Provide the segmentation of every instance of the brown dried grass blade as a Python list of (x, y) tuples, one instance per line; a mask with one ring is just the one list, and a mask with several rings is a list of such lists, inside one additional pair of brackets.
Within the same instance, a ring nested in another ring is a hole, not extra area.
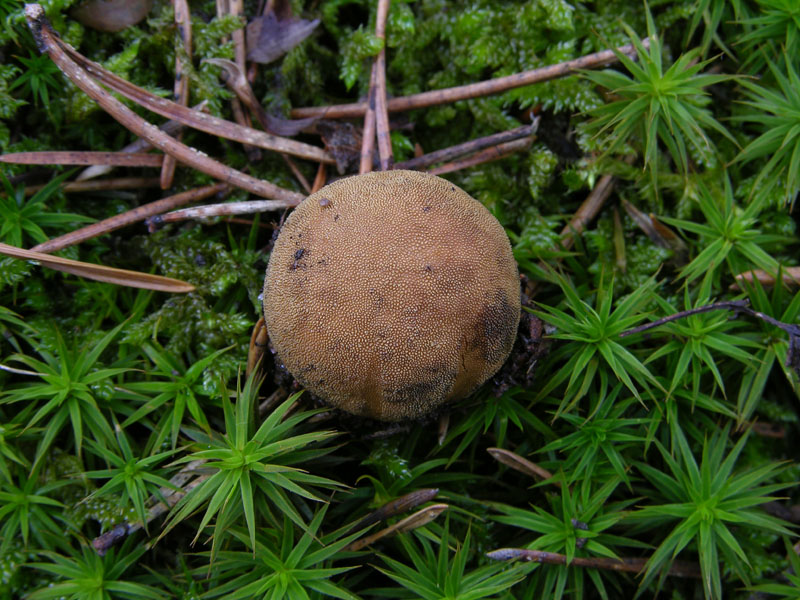
[[(549, 480), (554, 476), (549, 471), (511, 451), (500, 448), (491, 447), (486, 450), (494, 459), (503, 464), (532, 477), (544, 480)], [(560, 482), (555, 483), (560, 486)]]
[[(740, 273), (735, 276), (736, 282), (729, 287), (733, 290), (739, 290), (741, 282), (745, 281), (751, 284), (755, 278), (764, 286), (773, 286), (776, 279), (774, 275), (761, 270), (753, 270)], [(792, 285), (796, 286), (800, 285), (800, 267), (794, 266), (782, 267), (782, 277), (784, 285)]]
[(425, 488), (411, 492), (383, 505), (379, 508), (367, 515), (350, 528), (348, 535), (376, 523), (410, 510), (424, 503), (432, 500), (438, 494), (439, 488)]
[(442, 503), (429, 506), (422, 509), (402, 520), (369, 536), (353, 542), (344, 548), (345, 551), (357, 551), (389, 535), (406, 532), (423, 526), (432, 521), (450, 506)]
[(175, 293), (186, 293), (194, 291), (195, 287), (187, 282), (161, 276), (126, 270), (53, 256), (0, 243), (0, 254), (19, 259), (38, 261), (41, 265), (52, 269), (103, 282), (130, 287)]

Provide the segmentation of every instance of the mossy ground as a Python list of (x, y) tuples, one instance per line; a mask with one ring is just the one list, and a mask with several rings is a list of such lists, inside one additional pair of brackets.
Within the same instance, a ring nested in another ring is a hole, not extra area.
[[(184, 223), (148, 235), (144, 227), (130, 227), (62, 251), (61, 256), (177, 277), (197, 285), (195, 293), (171, 296), (90, 282), (10, 259), (0, 259), (0, 576), (0, 598), (76, 598), (414, 597), (435, 598), (644, 597), (750, 597), (753, 588), (800, 597), (785, 556), (795, 534), (769, 515), (797, 505), (799, 375), (784, 363), (795, 340), (776, 328), (721, 312), (701, 314), (627, 339), (618, 336), (626, 328), (717, 300), (747, 297), (755, 309), (787, 323), (798, 323), (800, 300), (796, 287), (731, 289), (736, 272), (798, 265), (797, 198), (800, 167), (799, 27), (794, 0), (689, 0), (574, 2), (559, 0), (393, 1), (387, 27), (387, 89), (394, 97), (521, 72), (658, 34), (657, 50), (602, 74), (567, 77), (486, 97), (409, 112), (392, 136), (396, 160), (410, 157), (417, 142), (428, 152), (540, 118), (539, 132), (529, 151), (446, 176), (488, 207), (508, 231), (521, 271), (538, 286), (529, 304), (549, 326), (550, 352), (531, 367), (493, 381), (452, 414), (445, 444), (438, 444), (435, 422), (409, 423), (399, 435), (376, 436), (348, 419), (319, 422), (301, 404), (281, 435), (292, 448), (271, 455), (251, 413), (241, 416), (250, 387), (239, 393), (240, 425), (227, 401), (246, 358), (249, 332), (260, 312), (259, 295), (277, 214), (258, 215), (251, 222)], [(118, 150), (133, 137), (78, 90), (35, 47), (16, 0), (0, 0), (0, 151)], [(314, 34), (275, 63), (261, 66), (253, 90), (270, 113), (287, 117), (291, 108), (353, 101), (367, 95), (371, 60), (381, 46), (374, 36), (375, 3), (364, 0), (291, 1), (294, 15), (322, 20)], [(80, 52), (140, 86), (164, 95), (172, 89), (177, 39), (170, 2), (157, 0), (147, 20), (113, 35), (86, 29), (68, 15), (72, 0), (43, 2), (54, 28)], [(62, 172), (3, 165), (5, 197), (0, 198), (0, 241), (26, 247), (80, 226), (78, 215), (100, 220), (161, 196), (157, 189), (68, 195), (58, 191), (32, 202), (16, 191)], [(161, 518), (100, 560), (87, 544), (117, 520), (138, 520), (143, 502), (188, 459), (211, 459), (215, 474), (190, 510), (173, 510), (163, 538)], [(206, 58), (233, 58), (233, 45), (222, 40), (241, 24), (234, 18), (215, 19), (215, 1), (191, 2), (195, 57), (188, 70), (193, 104), (207, 99), (210, 112), (230, 119), (230, 93)], [(341, 551), (348, 524), (410, 491), (436, 487), (448, 515), (358, 553)], [(493, 563), (484, 553), (503, 547), (522, 547), (581, 557), (652, 557), (645, 577), (576, 566)], [(301, 191), (281, 157), (267, 152), (254, 164), (238, 144), (187, 131), (184, 142), (258, 178)], [(601, 213), (570, 251), (558, 251), (559, 232), (604, 174), (616, 175), (615, 189)], [(663, 248), (642, 232), (621, 206), (625, 199), (684, 238), (686, 252)], [(508, 449), (550, 470), (561, 484), (541, 483), (495, 461), (486, 449)], [(207, 175), (180, 167), (170, 194), (211, 183)], [(702, 579), (663, 576), (673, 558), (702, 566)], [(780, 436), (746, 433), (754, 423), (771, 424)], [(306, 179), (313, 180), (317, 165), (298, 161)], [(262, 398), (276, 390), (271, 376), (261, 387)], [(276, 474), (283, 468), (297, 478), (292, 485)], [(344, 430), (329, 440), (325, 429)]]

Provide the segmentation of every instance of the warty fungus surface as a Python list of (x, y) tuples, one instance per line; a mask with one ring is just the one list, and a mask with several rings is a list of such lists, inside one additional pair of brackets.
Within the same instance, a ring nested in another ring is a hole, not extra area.
[(391, 422), (422, 416), (442, 404), (467, 397), (500, 368), (512, 349), (520, 316), (520, 287), (518, 271), (505, 230), (487, 209), (461, 189), (442, 178), (418, 172), (397, 170), (364, 174), (336, 181), (306, 198), (285, 221), (270, 258), (264, 289), (265, 320), (276, 357), (303, 386), (330, 404), (351, 413)]

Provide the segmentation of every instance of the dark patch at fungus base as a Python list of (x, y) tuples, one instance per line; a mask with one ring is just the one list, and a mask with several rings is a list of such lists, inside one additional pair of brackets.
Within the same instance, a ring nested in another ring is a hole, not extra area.
[[(520, 316), (520, 287), (517, 269), (505, 231), (484, 206), (444, 179), (410, 170), (370, 173), (337, 181), (312, 194), (288, 217), (270, 258), (264, 290), (265, 318), (277, 356), (302, 385), (332, 405), (352, 413), (391, 422), (422, 416), (443, 403), (465, 398), (499, 369), (512, 348)], [(334, 216), (326, 209), (334, 203), (338, 209)], [(313, 377), (307, 368), (314, 364)]]

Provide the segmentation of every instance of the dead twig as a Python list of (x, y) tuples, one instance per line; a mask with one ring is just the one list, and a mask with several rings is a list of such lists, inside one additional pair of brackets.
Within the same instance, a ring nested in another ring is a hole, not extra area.
[(376, 132), (380, 164), (380, 170), (384, 171), (392, 169), (393, 159), (387, 103), (386, 75), (385, 71), (386, 63), (385, 29), (390, 7), (390, 0), (378, 0), (375, 36), (384, 43), (373, 64), (373, 77), (374, 88), (371, 92), (374, 103)]
[(749, 310), (749, 300), (734, 300), (732, 301), (722, 301), (678, 312), (648, 323), (627, 330), (619, 334), (619, 337), (625, 337), (646, 331), (660, 326), (664, 324), (698, 314), (719, 310), (727, 310), (756, 312)]
[(494, 146), (518, 139), (532, 136), (538, 127), (539, 120), (537, 116), (534, 123), (472, 140), (419, 156), (409, 160), (396, 163), (393, 168), (400, 169), (423, 169), (432, 165), (454, 159), (458, 157), (474, 153), (489, 147)]
[[(101, 176), (111, 171), (113, 167), (96, 165), (85, 169), (76, 177), (76, 181), (82, 181)], [(153, 149), (153, 146), (145, 140), (138, 138), (133, 142), (122, 148), (119, 152), (126, 153), (131, 153), (146, 152)], [(174, 120), (168, 120), (158, 127), (167, 134), (174, 137), (185, 127), (181, 124)], [(205, 111), (207, 106), (207, 101), (204, 100), (192, 109)]]
[[(311, 126), (316, 119), (309, 119), (293, 122), (271, 117), (263, 108), (256, 97), (245, 75), (244, 69), (232, 61), (225, 59), (205, 59), (204, 62), (214, 64), (222, 69), (223, 79), (230, 89), (236, 93), (237, 97), (250, 111), (257, 119), (264, 130), (273, 134), (279, 134), (294, 135), (307, 126)], [(310, 193), (310, 187), (305, 177), (288, 154), (281, 153), (284, 160), (307, 193)]]
[(439, 488), (425, 488), (411, 492), (383, 505), (360, 520), (352, 527), (346, 535), (350, 535), (371, 525), (410, 510), (426, 502), (433, 500), (438, 493)]
[[(244, 28), (233, 31), (234, 53), (234, 59), (237, 65), (242, 69), (246, 69), (246, 48), (244, 48)], [(243, 19), (244, 17), (243, 3), (239, 0), (234, 0), (230, 3), (225, 0), (217, 0), (216, 5), (217, 13), (217, 17), (222, 18), (228, 14), (232, 14)], [(241, 101), (237, 98), (231, 98), (231, 107), (234, 119), (239, 125), (249, 128), (253, 127), (249, 116), (244, 112)], [(243, 146), (249, 161), (254, 162), (261, 160), (261, 151), (257, 147), (244, 144)], [(227, 36), (220, 41), (223, 43), (227, 42)]]
[(327, 178), (327, 173), (326, 166), (322, 163), (320, 163), (312, 186), (311, 193), (314, 193), (320, 189), (326, 184)]
[(525, 138), (519, 139), (489, 147), (473, 155), (429, 169), (428, 168), (427, 172), (435, 175), (439, 175), (456, 171), (481, 164), (498, 160), (505, 158), (515, 153), (527, 149), (532, 143), (532, 138)]
[[(551, 552), (514, 548), (502, 548), (486, 553), (486, 556), (494, 560), (506, 561), (517, 560), (575, 567), (594, 568), (639, 574), (646, 568), (648, 559), (642, 558), (625, 558), (617, 559), (605, 557), (575, 557), (569, 562), (566, 555)], [(700, 578), (702, 574), (698, 564), (686, 561), (673, 561), (670, 566), (667, 575), (685, 578)]]
[[(183, 53), (176, 47), (175, 68), (174, 101), (180, 105), (188, 107), (190, 78), (184, 72), (184, 59), (191, 64), (192, 50), (192, 39), (191, 16), (187, 0), (172, 0), (175, 24), (183, 47)], [(161, 189), (169, 189), (172, 185), (176, 163), (176, 159), (168, 154), (163, 161), (160, 180)], [(175, 135), (176, 140), (181, 141), (181, 131)]]
[(108, 152), (95, 151), (39, 151), (35, 152), (23, 152), (0, 155), (0, 162), (5, 163), (37, 165), (45, 164), (64, 165), (96, 165), (134, 167), (161, 167), (164, 159), (163, 155), (140, 153)]
[(800, 324), (785, 323), (759, 311), (750, 308), (748, 300), (722, 301), (682, 311), (643, 325), (630, 329), (619, 334), (620, 337), (624, 337), (645, 331), (672, 321), (690, 316), (715, 310), (729, 310), (755, 318), (780, 329), (789, 336), (785, 366), (791, 369), (800, 377)]
[(223, 204), (207, 205), (178, 210), (161, 215), (154, 215), (146, 220), (147, 227), (152, 231), (164, 224), (189, 219), (205, 219), (228, 215), (252, 214), (290, 208), (298, 204), (279, 200), (256, 200), (252, 201), (234, 202)]
[[(170, 483), (178, 489), (164, 487), (160, 488), (160, 494), (168, 504), (157, 502), (149, 509), (146, 519), (146, 523), (136, 522), (119, 524), (107, 532), (93, 539), (92, 545), (97, 553), (102, 556), (116, 543), (125, 536), (140, 529), (167, 511), (181, 499), (204, 481), (211, 476), (207, 473), (198, 474), (197, 470), (207, 461), (201, 459), (190, 462), (170, 479)], [(152, 497), (150, 501), (155, 501)]]
[(603, 175), (575, 213), (569, 223), (564, 227), (560, 233), (561, 239), (561, 245), (563, 249), (570, 249), (574, 243), (576, 238), (581, 234), (591, 220), (597, 215), (607, 199), (609, 198), (613, 190), (614, 184), (614, 177), (610, 175)]
[(86, 58), (70, 46), (51, 35), (50, 42), (59, 44), (60, 49), (73, 61), (99, 82), (150, 111), (170, 119), (174, 119), (187, 126), (216, 136), (278, 152), (282, 152), (308, 160), (330, 164), (335, 162), (332, 156), (322, 148), (264, 132), (193, 110), (157, 96), (140, 88), (112, 73), (100, 65)]
[[(403, 97), (391, 98), (387, 103), (387, 111), (398, 112), (422, 108), (500, 93), (512, 89), (573, 74), (579, 70), (596, 68), (612, 64), (618, 60), (615, 51), (635, 59), (637, 51), (633, 45), (625, 45), (613, 50), (606, 50), (588, 55), (572, 60), (512, 75), (456, 87), (430, 91)], [(368, 107), (368, 102), (316, 107), (305, 107), (293, 109), (291, 113), (294, 118), (302, 118), (315, 116), (333, 119), (338, 118), (357, 118), (364, 115)], [(643, 44), (649, 48), (649, 39), (644, 39)]]
[(376, 73), (374, 68), (371, 74), (370, 85), (368, 95), (368, 106), (364, 114), (364, 119), (362, 131), (362, 143), (360, 155), (360, 159), (359, 174), (364, 174), (372, 171), (376, 127), (374, 98), (375, 82)]
[(55, 252), (64, 248), (107, 233), (146, 219), (151, 216), (179, 207), (192, 202), (196, 202), (228, 190), (228, 185), (221, 183), (184, 192), (143, 205), (52, 239), (35, 246), (32, 250), (44, 253)]
[[(141, 137), (146, 139), (167, 154), (173, 155), (178, 160), (216, 178), (264, 197), (289, 200), (302, 199), (301, 195), (255, 178), (222, 164), (195, 150), (186, 146), (159, 130), (136, 114), (90, 78), (85, 71), (66, 55), (64, 48), (69, 46), (58, 39), (44, 17), (44, 11), (39, 4), (28, 4), (25, 8), (25, 13), (28, 24), (40, 48), (44, 49), (60, 69), (80, 88), (91, 97), (107, 112), (128, 129)], [(192, 113), (187, 107), (180, 107)]]

